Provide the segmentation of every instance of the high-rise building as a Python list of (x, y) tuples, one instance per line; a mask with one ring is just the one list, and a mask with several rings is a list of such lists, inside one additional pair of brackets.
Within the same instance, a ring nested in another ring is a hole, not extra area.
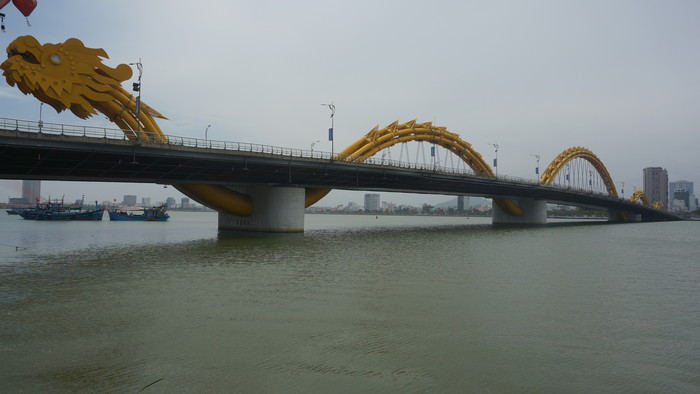
[(687, 211), (691, 209), (690, 202), (690, 196), (688, 191), (684, 189), (678, 189), (673, 192), (673, 196), (671, 200), (671, 206), (673, 210), (680, 211)]
[(34, 203), (38, 201), (41, 197), (41, 181), (35, 180), (24, 180), (22, 183), (22, 199), (27, 203)]
[(669, 209), (668, 198), (669, 200), (668, 175), (667, 170), (660, 167), (648, 167), (643, 169), (643, 191), (652, 203), (661, 202), (665, 209)]
[[(669, 201), (671, 205), (669, 209), (675, 210), (692, 210), (696, 209), (696, 198), (694, 194), (693, 186), (694, 186), (693, 182), (685, 180), (680, 180), (673, 182), (669, 182)], [(675, 204), (676, 197), (678, 192), (682, 192), (686, 191), (688, 195), (687, 198), (682, 198), (685, 202), (684, 209), (683, 209)]]
[(188, 198), (181, 198), (181, 208), (185, 209), (189, 208), (190, 203), (190, 199)]
[(373, 193), (369, 193), (364, 195), (364, 210), (366, 211), (375, 212), (380, 210), (380, 194)]
[(135, 195), (124, 195), (123, 201), (123, 205), (126, 206), (136, 206), (137, 196)]
[(170, 208), (175, 208), (176, 204), (176, 202), (175, 198), (171, 197), (167, 197), (166, 202), (167, 207)]
[(149, 197), (142, 197), (142, 201), (141, 205), (145, 207), (151, 206), (151, 198)]
[(470, 208), (470, 197), (468, 196), (458, 196), (457, 201), (457, 208), (458, 212), (464, 212), (465, 210)]

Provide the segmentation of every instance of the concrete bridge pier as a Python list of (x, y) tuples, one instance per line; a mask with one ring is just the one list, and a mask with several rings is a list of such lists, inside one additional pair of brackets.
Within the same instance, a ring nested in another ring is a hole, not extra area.
[(545, 200), (529, 199), (521, 198), (523, 199), (512, 199), (514, 203), (520, 207), (523, 211), (523, 214), (519, 216), (512, 216), (504, 212), (494, 203), (492, 207), (492, 224), (547, 224), (547, 203)]
[(608, 221), (610, 222), (633, 223), (637, 223), (642, 222), (642, 215), (638, 213), (620, 212), (615, 212), (609, 211)]
[(252, 215), (245, 217), (219, 211), (218, 218), (218, 229), (223, 230), (286, 233), (300, 233), (304, 231), (305, 189), (297, 187), (280, 187), (267, 184), (254, 184), (246, 186), (233, 188), (237, 191), (251, 196), (254, 204)]

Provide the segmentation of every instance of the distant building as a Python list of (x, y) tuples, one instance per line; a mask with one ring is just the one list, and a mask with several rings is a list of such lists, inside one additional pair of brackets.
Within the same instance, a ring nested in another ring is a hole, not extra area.
[(15, 197), (15, 198), (10, 197), (8, 201), (9, 205), (14, 206), (20, 206), (29, 205), (29, 203), (23, 198), (19, 198)]
[(144, 197), (143, 196), (141, 205), (145, 207), (151, 206), (151, 198), (149, 197)]
[(461, 213), (463, 213), (465, 210), (470, 208), (470, 197), (468, 196), (458, 196), (457, 199), (457, 211)]
[(679, 211), (688, 211), (690, 208), (690, 196), (688, 191), (684, 189), (680, 190), (675, 190), (673, 194), (672, 202), (672, 206), (674, 210)]
[[(679, 180), (674, 182), (669, 182), (669, 200), (671, 203), (670, 209), (674, 210), (693, 210), (697, 209), (697, 199), (694, 193), (694, 186), (693, 182), (685, 180)], [(679, 195), (685, 203), (683, 209), (679, 206), (677, 206), (675, 202)], [(687, 192), (687, 199), (685, 195), (683, 192)]]
[(669, 192), (668, 175), (667, 170), (660, 167), (648, 167), (643, 169), (643, 191), (652, 203), (657, 202), (662, 202), (665, 209), (670, 209), (669, 202)]
[(182, 198), (180, 207), (184, 209), (186, 209), (190, 207), (190, 199), (188, 198)]
[(168, 208), (175, 208), (176, 206), (176, 202), (175, 198), (171, 197), (168, 197), (166, 200), (166, 204)]
[(31, 204), (36, 202), (40, 200), (41, 196), (41, 181), (33, 180), (24, 180), (22, 183), (22, 199), (27, 203)]
[(136, 206), (137, 204), (137, 196), (135, 195), (124, 195), (123, 200), (123, 205), (126, 206)]
[(364, 195), (364, 210), (367, 211), (371, 212), (375, 212), (380, 210), (380, 194), (373, 193), (369, 193)]

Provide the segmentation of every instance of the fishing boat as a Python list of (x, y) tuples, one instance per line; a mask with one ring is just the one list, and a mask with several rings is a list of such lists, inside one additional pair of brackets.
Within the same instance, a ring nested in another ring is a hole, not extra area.
[(153, 207), (145, 207), (133, 209), (118, 208), (107, 210), (111, 221), (156, 221), (163, 222), (168, 220), (170, 216), (167, 212), (167, 205), (163, 204), (162, 205)]
[(95, 209), (85, 209), (83, 204), (72, 206), (66, 206), (61, 202), (48, 200), (46, 203), (37, 203), (36, 207), (17, 212), (24, 219), (33, 220), (63, 221), (68, 220), (102, 220), (104, 209), (95, 204)]
[(6, 212), (9, 215), (19, 215), (23, 210), (30, 209), (28, 208), (13, 208), (6, 210)]

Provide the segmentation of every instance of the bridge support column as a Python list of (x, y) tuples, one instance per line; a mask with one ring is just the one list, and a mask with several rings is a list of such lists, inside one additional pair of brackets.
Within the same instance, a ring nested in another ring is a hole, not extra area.
[(236, 190), (251, 195), (254, 204), (253, 213), (249, 216), (245, 217), (219, 211), (218, 222), (218, 229), (225, 230), (290, 233), (304, 232), (305, 189), (296, 187), (279, 187), (262, 184), (255, 184)]
[(523, 210), (523, 214), (519, 216), (511, 216), (504, 212), (494, 203), (492, 207), (492, 224), (547, 224), (547, 204), (545, 200), (527, 199), (512, 199)]
[(608, 221), (610, 222), (633, 223), (637, 223), (642, 222), (642, 215), (638, 213), (618, 212), (609, 212)]

